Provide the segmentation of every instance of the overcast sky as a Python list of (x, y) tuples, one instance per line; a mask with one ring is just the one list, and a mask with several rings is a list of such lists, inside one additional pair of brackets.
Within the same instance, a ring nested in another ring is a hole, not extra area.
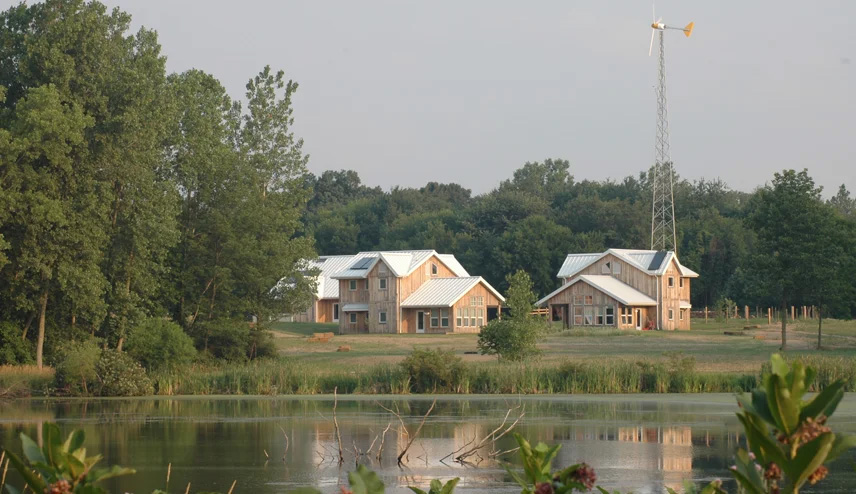
[[(132, 14), (135, 24), (157, 29), (170, 72), (196, 68), (215, 74), (233, 96), (243, 98), (245, 82), (267, 63), (300, 84), (295, 103), (295, 132), (304, 139), (311, 172), (354, 168), (368, 185), (422, 186), (428, 181), (457, 182), (480, 193), (491, 189), (524, 163), (551, 157), (568, 159), (576, 179), (622, 178), (648, 168), (652, 162), (655, 126), (656, 55), (647, 57), (652, 5), (646, 0), (433, 1), (315, 0), (266, 1), (106, 0)], [(856, 1), (696, 1), (658, 0), (657, 13), (668, 24), (681, 26), (695, 20), (695, 31), (689, 40), (677, 31), (667, 32), (667, 79), (673, 160), (681, 177), (720, 177), (738, 190), (751, 190), (783, 168), (807, 168), (829, 195), (842, 183), (856, 191), (856, 25)]]

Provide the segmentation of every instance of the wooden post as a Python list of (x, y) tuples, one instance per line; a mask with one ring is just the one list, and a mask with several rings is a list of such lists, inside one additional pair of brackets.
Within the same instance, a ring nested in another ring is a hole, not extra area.
[(705, 319), (705, 323), (709, 322), (708, 321), (708, 308), (709, 307), (705, 306), (704, 313)]
[(745, 305), (744, 308), (744, 315), (746, 320), (748, 321), (749, 319), (749, 309), (748, 305)]
[(739, 318), (738, 308), (735, 304), (734, 311), (734, 317), (735, 319)]
[(772, 315), (770, 307), (769, 309), (768, 307), (767, 312), (768, 325), (772, 324)]
[(807, 319), (808, 317), (808, 310), (807, 306), (803, 306), (803, 319)]
[(795, 306), (791, 306), (790, 309), (790, 320), (793, 321), (795, 320)]

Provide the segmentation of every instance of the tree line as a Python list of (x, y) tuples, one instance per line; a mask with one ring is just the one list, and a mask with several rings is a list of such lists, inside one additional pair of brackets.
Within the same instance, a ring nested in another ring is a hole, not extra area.
[[(168, 318), (179, 324), (203, 351), (216, 342), (232, 349), (236, 337), (252, 356), (255, 341), (222, 324), (227, 321), (268, 318), (307, 307), (314, 289), (311, 277), (302, 276), (299, 260), (322, 254), (341, 254), (380, 249), (432, 249), (455, 254), (467, 269), (505, 291), (507, 273), (528, 272), (536, 292), (543, 295), (558, 285), (555, 275), (566, 253), (649, 246), (650, 184), (646, 171), (619, 181), (577, 180), (567, 160), (555, 159), (526, 163), (489, 193), (474, 195), (460, 184), (432, 182), (423, 187), (383, 189), (364, 185), (355, 171), (346, 170), (309, 174), (302, 140), (291, 131), (296, 83), (267, 66), (249, 80), (242, 98), (232, 98), (215, 77), (197, 69), (168, 75), (156, 32), (145, 28), (130, 33), (130, 15), (94, 1), (48, 0), (42, 3), (20, 4), (0, 13), (0, 334), (4, 349), (15, 341), (30, 344), (38, 365), (62, 343), (86, 335), (98, 336), (108, 347), (121, 349), (130, 331), (150, 318)], [(812, 304), (837, 317), (853, 317), (856, 205), (844, 186), (828, 201), (806, 172), (784, 171), (750, 194), (733, 190), (720, 180), (675, 180), (680, 260), (702, 276), (693, 282), (693, 305), (708, 306), (725, 297), (750, 305)]]

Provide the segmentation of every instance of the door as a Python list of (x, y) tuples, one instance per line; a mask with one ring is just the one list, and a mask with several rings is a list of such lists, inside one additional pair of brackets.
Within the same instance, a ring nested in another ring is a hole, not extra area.
[(425, 331), (425, 321), (424, 314), (426, 314), (422, 311), (418, 311), (417, 314), (417, 327), (416, 332), (419, 333), (424, 333)]
[(641, 331), (642, 327), (641, 316), (641, 310), (636, 308), (635, 313), (636, 329)]

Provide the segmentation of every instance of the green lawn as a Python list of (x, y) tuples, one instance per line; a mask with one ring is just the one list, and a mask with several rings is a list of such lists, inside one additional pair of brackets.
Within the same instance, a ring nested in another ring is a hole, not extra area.
[[(718, 322), (712, 319), (706, 322), (694, 319), (692, 331), (644, 331), (589, 328), (553, 333), (545, 337), (539, 345), (543, 353), (541, 361), (545, 363), (599, 359), (646, 360), (666, 360), (676, 353), (694, 357), (699, 370), (719, 372), (754, 372), (780, 348), (779, 325), (766, 325), (766, 320), (734, 320)], [(314, 332), (337, 331), (334, 324), (278, 323), (274, 331), (276, 343), (282, 354), (304, 364), (346, 368), (368, 367), (382, 362), (397, 363), (416, 347), (426, 347), (450, 349), (468, 361), (492, 361), (493, 357), (477, 355), (477, 335), (336, 335), (330, 343), (309, 343), (306, 336)], [(789, 354), (856, 357), (856, 321), (829, 321), (824, 323), (824, 350), (816, 350), (816, 321), (800, 321), (790, 326), (788, 336)], [(335, 351), (342, 345), (350, 346), (350, 351), (345, 353)], [(759, 324), (761, 329), (743, 330), (743, 326)], [(739, 336), (724, 335), (724, 331), (744, 333)]]

